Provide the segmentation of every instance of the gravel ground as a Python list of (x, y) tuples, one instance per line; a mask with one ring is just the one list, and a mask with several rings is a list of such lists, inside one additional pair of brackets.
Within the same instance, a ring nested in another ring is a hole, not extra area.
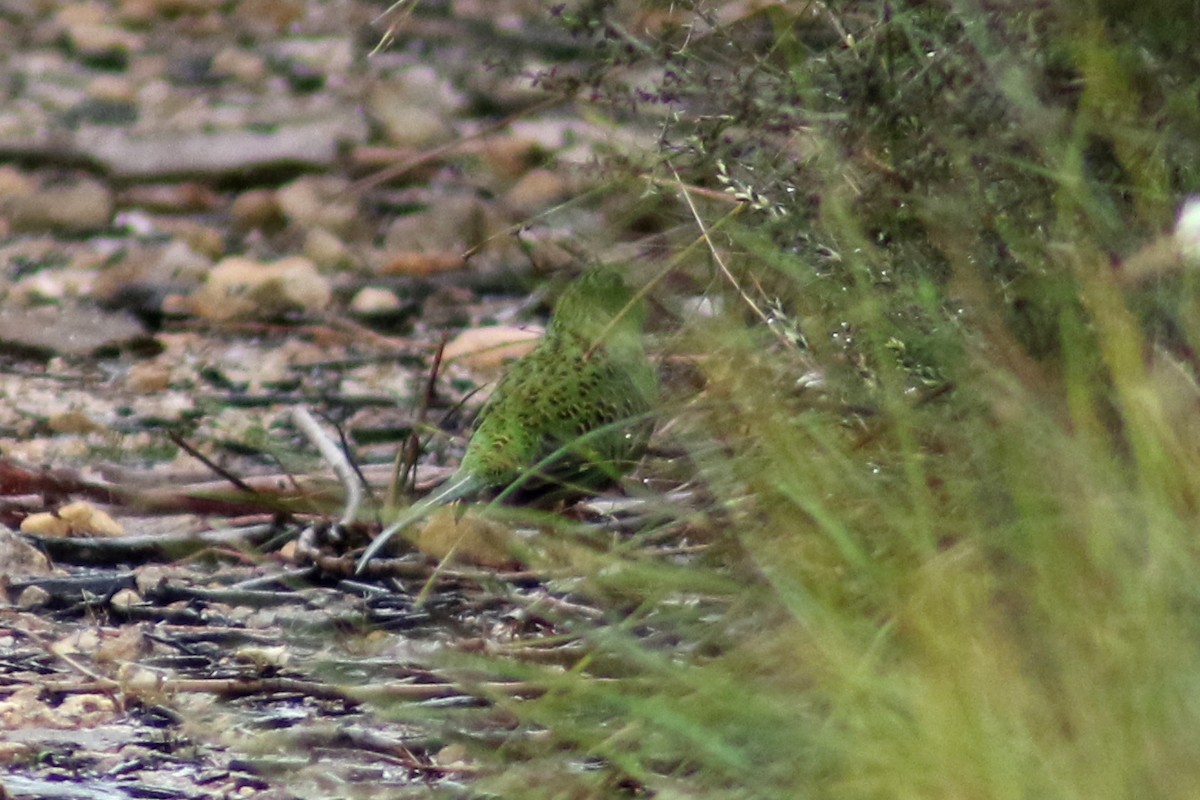
[[(653, 141), (651, 128), (612, 125), (537, 87), (535, 77), (569, 72), (578, 47), (537, 2), (414, 3), (397, 10), (358, 0), (113, 0), (105, 2), (0, 0), (0, 141), (0, 484), (4, 490), (0, 553), (8, 602), (0, 611), (0, 769), (9, 797), (368, 797), (464, 786), (477, 772), (462, 739), (484, 746), (506, 726), (480, 698), (534, 690), (506, 683), (471, 689), (426, 665), (443, 648), (555, 633), (559, 626), (523, 609), (557, 600), (538, 578), (508, 564), (506, 599), (484, 590), (471, 566), (440, 573), (427, 603), (411, 600), (434, 573), (419, 552), (396, 564), (384, 590), (299, 554), (285, 517), (229, 499), (228, 473), (266, 492), (292, 486), (309, 499), (329, 469), (292, 422), (297, 406), (315, 408), (344, 431), (372, 485), (387, 486), (393, 456), (418, 420), (417, 406), (453, 432), (465, 424), (457, 405), (478, 406), (502, 359), (527, 347), (546, 306), (531, 289), (583, 262), (635, 256), (628, 198), (612, 195), (596, 153), (636, 153)], [(443, 340), (450, 340), (438, 392), (425, 396), (430, 361)], [(371, 710), (401, 702), (431, 723), (383, 719)], [(429, 469), (462, 442), (452, 438), (431, 449)], [(309, 556), (338, 551), (310, 529)]]

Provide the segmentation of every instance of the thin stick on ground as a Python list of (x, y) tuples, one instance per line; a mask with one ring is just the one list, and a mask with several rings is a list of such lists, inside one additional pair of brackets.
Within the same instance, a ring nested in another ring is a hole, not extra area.
[(321, 428), (319, 424), (305, 406), (298, 406), (292, 410), (292, 417), (297, 427), (318, 450), (325, 461), (331, 466), (346, 491), (346, 500), (339, 525), (346, 526), (355, 521), (362, 503), (363, 490), (356, 473), (345, 453)]
[(437, 379), (439, 375), (448, 338), (443, 336), (435, 353), (411, 433), (394, 465), (393, 474), (386, 503), (390, 508), (395, 506), (401, 485), (410, 488), (415, 488), (416, 465), (421, 452), (420, 433), (434, 399)]

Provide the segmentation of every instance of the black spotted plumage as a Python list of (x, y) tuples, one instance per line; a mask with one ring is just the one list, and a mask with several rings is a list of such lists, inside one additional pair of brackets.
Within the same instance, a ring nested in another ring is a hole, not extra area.
[(646, 355), (642, 339), (644, 304), (626, 287), (619, 273), (610, 268), (598, 268), (587, 271), (562, 294), (543, 340), (505, 374), (482, 409), (458, 470), (442, 487), (410, 509), (376, 537), (359, 561), (359, 570), (395, 534), (439, 504), (484, 493), (527, 494), (558, 490), (569, 493), (600, 489), (627, 471), (643, 453), (652, 425), (650, 414), (658, 395), (657, 373)]

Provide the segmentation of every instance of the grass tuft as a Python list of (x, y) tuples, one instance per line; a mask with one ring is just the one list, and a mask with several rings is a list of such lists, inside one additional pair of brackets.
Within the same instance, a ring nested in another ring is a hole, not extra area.
[[(1200, 557), (1200, 446), (1196, 278), (1170, 257), (1137, 274), (1125, 268), (1170, 231), (1178, 205), (1200, 187), (1194, 4), (1152, 3), (1177, 16), (1176, 26), (1119, 4), (861, 3), (844, 4), (687, 4), (696, 27), (631, 28), (602, 6), (573, 11), (572, 24), (610, 43), (638, 29), (641, 46), (620, 52), (665, 68), (659, 103), (679, 109), (661, 129), (660, 162), (643, 168), (668, 193), (682, 184), (738, 196), (747, 211), (713, 232), (729, 206), (699, 198), (666, 232), (683, 248), (704, 221), (711, 238), (673, 277), (675, 289), (706, 294), (714, 315), (684, 319), (665, 347), (693, 364), (702, 388), (665, 413), (663, 427), (688, 451), (709, 502), (663, 500), (662, 514), (710, 546), (681, 567), (624, 547), (601, 556), (575, 589), (608, 604), (605, 619), (571, 626), (587, 653), (567, 668), (486, 663), (548, 688), (539, 699), (497, 699), (524, 731), (501, 750), (510, 767), (483, 786), (528, 797), (655, 796), (701, 798), (1183, 798), (1200, 779)], [(615, 99), (611, 114), (626, 120), (636, 104)]]

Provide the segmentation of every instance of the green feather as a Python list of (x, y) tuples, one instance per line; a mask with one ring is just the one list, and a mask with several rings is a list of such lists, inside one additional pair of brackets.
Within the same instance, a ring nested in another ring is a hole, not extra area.
[(397, 533), (438, 505), (485, 493), (507, 496), (532, 496), (549, 493), (574, 494), (601, 489), (628, 471), (643, 453), (652, 428), (650, 413), (658, 397), (658, 375), (645, 354), (642, 338), (645, 309), (613, 268), (595, 268), (586, 272), (563, 292), (543, 341), (507, 371), (482, 409), (458, 471), (438, 491), (416, 504), (378, 535), (359, 560), (358, 571)]

